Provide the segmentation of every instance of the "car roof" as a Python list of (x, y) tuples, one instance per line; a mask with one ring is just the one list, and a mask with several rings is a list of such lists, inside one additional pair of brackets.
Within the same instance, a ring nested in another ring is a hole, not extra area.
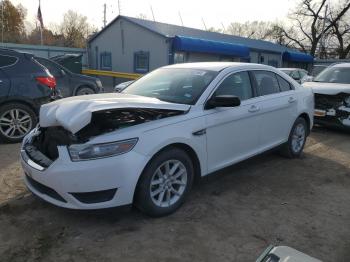
[(29, 57), (33, 56), (33, 54), (28, 52), (24, 52), (18, 51), (13, 49), (3, 48), (0, 47), (0, 52), (7, 54), (5, 55), (20, 56), (29, 56)]
[(280, 70), (291, 71), (296, 70), (300, 70), (297, 68), (277, 68)]
[(346, 68), (350, 67), (350, 63), (338, 63), (331, 66), (334, 67), (342, 67)]
[(224, 69), (228, 68), (245, 69), (251, 69), (255, 68), (262, 69), (274, 69), (273, 67), (265, 65), (259, 64), (250, 63), (230, 62), (198, 62), (194, 63), (184, 63), (171, 65), (163, 67), (164, 68), (178, 68), (197, 69), (208, 70), (212, 71), (216, 71), (218, 72), (223, 70)]

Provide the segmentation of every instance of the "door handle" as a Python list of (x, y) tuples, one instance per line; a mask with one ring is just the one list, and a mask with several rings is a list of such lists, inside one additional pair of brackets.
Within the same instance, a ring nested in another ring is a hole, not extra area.
[(4, 81), (0, 80), (0, 84), (1, 83)]
[(296, 98), (292, 97), (291, 96), (288, 100), (289, 103), (294, 103), (296, 100)]
[(255, 105), (253, 105), (247, 110), (252, 113), (256, 112), (260, 110), (260, 108)]

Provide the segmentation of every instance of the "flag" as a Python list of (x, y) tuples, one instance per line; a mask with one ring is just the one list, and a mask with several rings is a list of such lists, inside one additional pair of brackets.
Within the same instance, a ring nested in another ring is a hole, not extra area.
[(39, 4), (37, 15), (37, 19), (39, 20), (41, 28), (42, 30), (44, 27), (43, 20), (41, 10), (40, 1)]

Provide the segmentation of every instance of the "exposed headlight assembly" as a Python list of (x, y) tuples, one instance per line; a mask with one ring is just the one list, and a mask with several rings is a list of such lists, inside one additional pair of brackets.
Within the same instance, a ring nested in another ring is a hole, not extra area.
[(346, 106), (349, 107), (350, 107), (350, 96), (347, 97), (347, 99), (346, 97), (344, 101)]
[(72, 161), (79, 161), (96, 159), (108, 157), (123, 154), (131, 151), (136, 144), (138, 140), (137, 138), (130, 139), (121, 141), (99, 144), (78, 144), (70, 145), (68, 148), (69, 153)]

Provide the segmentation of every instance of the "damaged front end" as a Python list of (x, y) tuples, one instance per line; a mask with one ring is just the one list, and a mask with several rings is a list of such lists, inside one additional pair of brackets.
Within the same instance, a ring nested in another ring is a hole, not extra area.
[(92, 112), (90, 121), (91, 122), (74, 134), (71, 132), (60, 126), (37, 127), (28, 141), (24, 141), (22, 149), (30, 159), (44, 168), (46, 168), (51, 165), (53, 161), (59, 157), (58, 146), (66, 146), (72, 148), (76, 145), (80, 145), (86, 143), (93, 137), (112, 132), (121, 129), (149, 122), (179, 115), (186, 113), (187, 111), (170, 109), (136, 108), (119, 108)]
[(344, 93), (340, 93), (336, 95), (320, 94), (315, 93), (315, 122), (321, 124), (338, 126), (348, 128), (350, 128), (350, 94)]

